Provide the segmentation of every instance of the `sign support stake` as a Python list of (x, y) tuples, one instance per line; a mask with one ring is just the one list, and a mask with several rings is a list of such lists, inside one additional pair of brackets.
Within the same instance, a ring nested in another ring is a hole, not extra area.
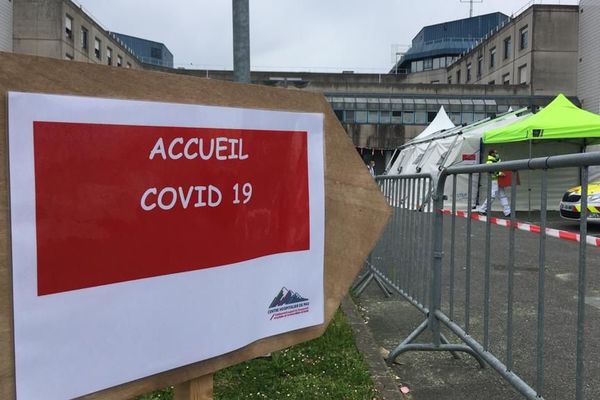
[(174, 400), (213, 400), (213, 373), (208, 375), (205, 375), (198, 378), (187, 381), (175, 386), (174, 391)]

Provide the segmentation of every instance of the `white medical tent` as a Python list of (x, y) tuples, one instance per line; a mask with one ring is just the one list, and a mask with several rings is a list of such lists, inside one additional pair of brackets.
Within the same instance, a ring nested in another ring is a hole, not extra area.
[[(436, 116), (430, 124), (418, 135), (407, 143), (414, 143), (425, 139), (432, 135), (441, 131), (449, 130), (455, 127), (454, 123), (449, 118), (443, 106), (441, 106)], [(398, 148), (394, 155), (398, 155), (396, 158), (392, 157), (391, 165), (386, 170), (386, 174), (396, 174), (401, 161), (400, 157), (405, 157), (409, 153), (401, 154), (396, 154), (399, 150)], [(421, 145), (416, 149), (419, 151), (423, 149)]]
[[(513, 112), (509, 112), (493, 118), (488, 118), (466, 126), (460, 126), (449, 130), (436, 132), (422, 140), (413, 140), (400, 148), (400, 153), (387, 174), (392, 175), (409, 175), (419, 173), (429, 173), (433, 178), (435, 188), (441, 169), (457, 165), (479, 164), (481, 159), (481, 138), (486, 131), (514, 123), (530, 115), (526, 108)], [(457, 209), (465, 209), (467, 205), (468, 189), (468, 175), (460, 175), (457, 179)], [(474, 174), (472, 182), (472, 204), (476, 204), (479, 182), (479, 174)], [(445, 187), (445, 193), (450, 200), (452, 193), (452, 178), (448, 178)], [(485, 192), (481, 191), (480, 199)]]
[(424, 139), (433, 134), (443, 130), (447, 130), (455, 127), (454, 123), (451, 120), (448, 116), (443, 106), (441, 106), (438, 112), (432, 122), (417, 136), (412, 140), (416, 141)]

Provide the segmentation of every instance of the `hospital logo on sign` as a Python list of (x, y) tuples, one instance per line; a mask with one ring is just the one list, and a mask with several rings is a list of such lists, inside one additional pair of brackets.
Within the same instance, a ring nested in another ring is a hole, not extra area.
[(305, 313), (309, 311), (309, 300), (298, 293), (283, 287), (282, 288), (270, 304), (268, 311), (268, 315), (270, 315), (270, 320), (274, 320), (291, 316)]

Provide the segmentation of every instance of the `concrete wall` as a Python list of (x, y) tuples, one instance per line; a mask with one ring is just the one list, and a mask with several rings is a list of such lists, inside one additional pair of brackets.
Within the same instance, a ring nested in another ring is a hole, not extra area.
[[(127, 67), (128, 63), (134, 68), (140, 68), (140, 62), (113, 38), (78, 6), (69, 0), (12, 0), (14, 4), (13, 25), (13, 51), (17, 53), (103, 64), (107, 64), (107, 49), (112, 48), (112, 65), (116, 66), (119, 54), (123, 58), (122, 67)], [(94, 38), (101, 39), (101, 59), (96, 58), (94, 52)], [(69, 39), (65, 32), (65, 23), (67, 15), (72, 18), (72, 35)], [(82, 48), (81, 41), (82, 27), (88, 30), (88, 38), (87, 49)]]
[(418, 125), (389, 125), (367, 124), (344, 124), (344, 127), (356, 147), (374, 149), (393, 149), (403, 144), (407, 141), (415, 137), (424, 130), (426, 126)]
[(13, 15), (13, 51), (16, 53), (33, 55), (56, 58), (63, 58), (62, 51), (63, 20), (62, 9), (62, 2), (58, 0), (37, 1), (31, 0), (13, 0), (14, 4)]
[(440, 69), (430, 70), (426, 71), (407, 74), (406, 79), (406, 83), (410, 83), (441, 84), (447, 83), (447, 73), (446, 68), (438, 68)]
[[(397, 74), (363, 74), (287, 72), (251, 71), (251, 79), (253, 83), (296, 89), (300, 89), (320, 93), (331, 94), (392, 95), (440, 95), (452, 97), (457, 96), (528, 96), (530, 92), (528, 85), (483, 85), (463, 84), (463, 85), (408, 83), (405, 75)], [(157, 66), (145, 65), (145, 68), (166, 72), (197, 76), (211, 79), (232, 80), (232, 71), (226, 71), (181, 69), (171, 69)]]
[[(448, 78), (457, 84), (457, 72), (460, 71), (461, 83), (500, 85), (507, 79), (510, 84), (515, 85), (520, 83), (519, 69), (523, 68), (531, 95), (554, 95), (560, 92), (573, 97), (576, 93), (576, 76), (578, 11), (577, 6), (543, 5), (534, 5), (516, 17), (448, 68)], [(528, 43), (524, 50), (520, 48), (520, 33), (525, 27), (528, 31)], [(510, 54), (505, 58), (504, 43), (510, 37)], [(495, 62), (493, 67), (490, 66), (490, 54), (495, 48)], [(481, 76), (478, 72), (478, 58), (483, 57)], [(471, 80), (467, 81), (467, 65), (471, 64)]]
[(12, 40), (13, 20), (13, 5), (12, 0), (0, 0), (0, 51), (8, 52), (12, 52), (13, 46)]
[(577, 71), (578, 75), (577, 84), (577, 94), (582, 103), (583, 108), (594, 113), (600, 113), (600, 23), (600, 1), (596, 0), (580, 0), (579, 28), (579, 59)]
[(534, 95), (554, 95), (561, 93), (570, 96), (576, 95), (577, 89), (578, 43), (579, 9), (573, 6), (549, 7), (539, 6), (534, 14), (532, 42), (533, 52), (531, 83)]

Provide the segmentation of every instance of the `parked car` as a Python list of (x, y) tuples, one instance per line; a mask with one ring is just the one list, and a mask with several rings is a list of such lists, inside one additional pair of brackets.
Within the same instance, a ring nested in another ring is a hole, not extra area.
[[(562, 218), (572, 220), (579, 220), (581, 216), (581, 185), (570, 189), (564, 194), (561, 202), (560, 203), (560, 214)], [(589, 221), (593, 221), (600, 222), (600, 182), (590, 182), (588, 185), (588, 212), (587, 217)]]

